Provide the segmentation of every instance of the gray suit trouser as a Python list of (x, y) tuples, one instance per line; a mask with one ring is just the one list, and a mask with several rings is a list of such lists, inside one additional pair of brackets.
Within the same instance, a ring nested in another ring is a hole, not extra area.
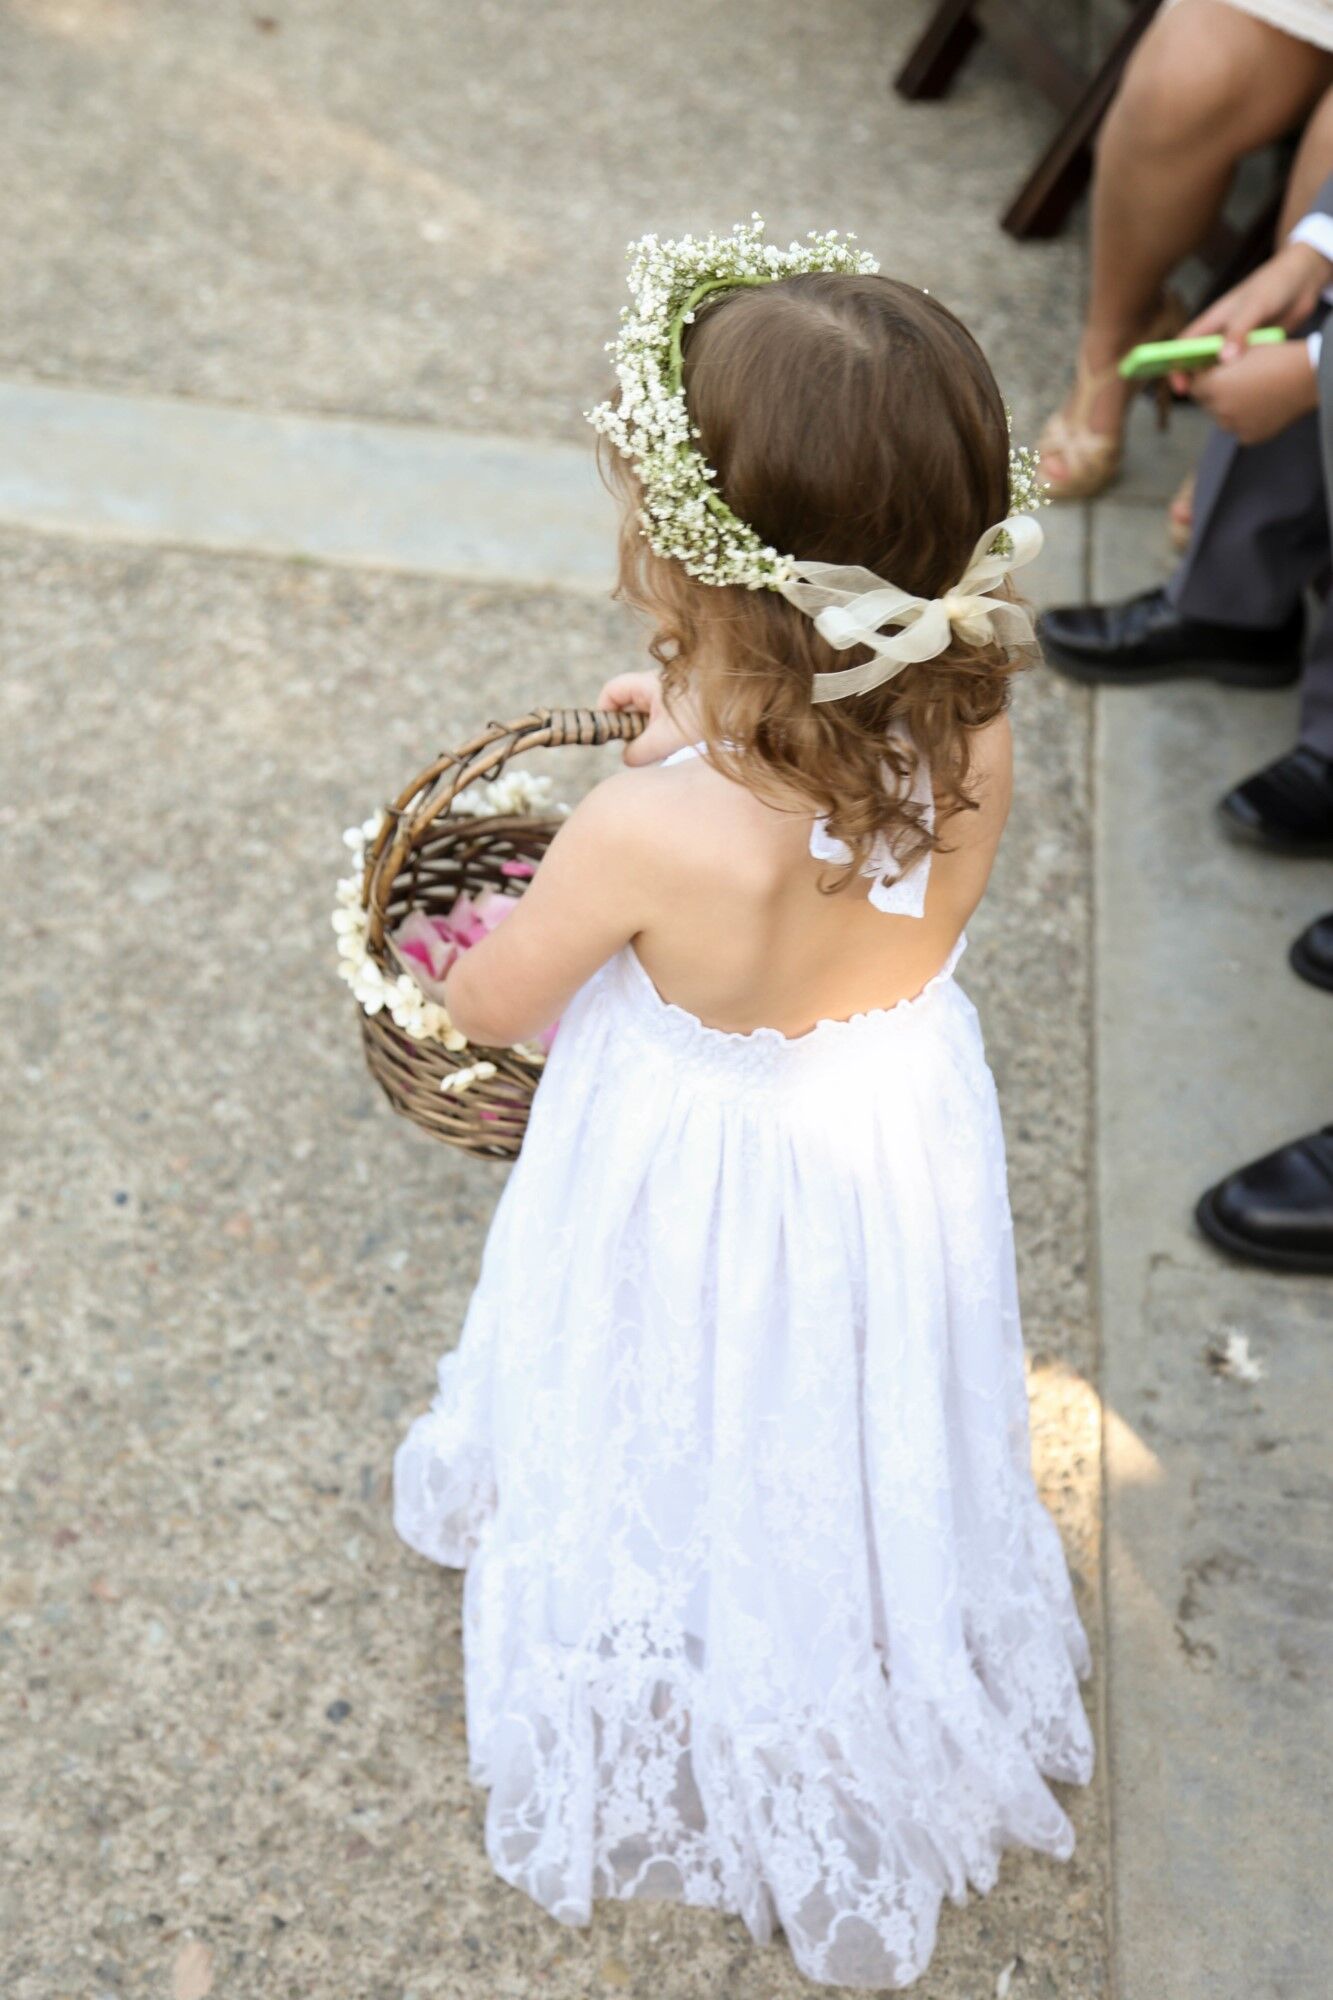
[(1261, 445), (1244, 446), (1217, 428), (1211, 433), (1198, 469), (1191, 545), (1168, 585), (1168, 597), (1185, 617), (1255, 629), (1280, 625), (1290, 617), (1313, 585), (1323, 600), (1310, 643), (1301, 683), (1300, 740), (1333, 758), (1333, 550), (1330, 527), (1333, 487), (1333, 316), (1329, 317), (1320, 360), (1320, 412), (1301, 419)]

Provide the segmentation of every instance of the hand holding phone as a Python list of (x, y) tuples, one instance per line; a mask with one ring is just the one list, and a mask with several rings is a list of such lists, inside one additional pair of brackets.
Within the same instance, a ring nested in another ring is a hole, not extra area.
[[(1131, 349), (1118, 363), (1118, 375), (1127, 381), (1144, 381), (1177, 372), (1190, 372), (1212, 366), (1220, 359), (1225, 338), (1221, 333), (1188, 339), (1143, 343)], [(1252, 330), (1246, 337), (1246, 346), (1265, 346), (1278, 344), (1287, 340), (1285, 330), (1275, 325)]]
[(1281, 345), (1263, 344), (1248, 349), (1217, 367), (1183, 379), (1190, 395), (1220, 428), (1230, 433), (1243, 445), (1259, 445), (1319, 406), (1319, 376), (1311, 361), (1304, 340), (1294, 340)]
[(1224, 342), (1222, 358), (1225, 363), (1241, 358), (1245, 336), (1258, 327), (1283, 326), (1292, 335), (1305, 326), (1317, 308), (1321, 293), (1333, 275), (1333, 261), (1304, 241), (1289, 240), (1274, 255), (1234, 287), (1213, 301), (1180, 333), (1185, 338), (1222, 334)]

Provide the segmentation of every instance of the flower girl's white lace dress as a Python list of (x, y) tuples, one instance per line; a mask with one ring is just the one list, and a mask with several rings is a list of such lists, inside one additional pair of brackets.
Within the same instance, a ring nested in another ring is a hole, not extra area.
[[(1005, 1844), (1069, 1855), (1072, 1828), (1045, 1780), (1086, 1781), (1093, 1749), (1076, 1679), (1087, 1658), (1057, 1535), (1034, 1490), (1002, 1132), (975, 1013), (947, 966), (916, 999), (786, 1039), (774, 1030), (721, 1033), (660, 998), (630, 947), (604, 966), (567, 1010), (496, 1218), (460, 1345), (440, 1363), (438, 1397), (396, 1454), (395, 1524), (410, 1546), (441, 1564), (464, 1565), (468, 1727), (473, 1777), (490, 1788), (487, 1847), (496, 1871), (564, 1921), (586, 1922), (595, 1897), (662, 1896), (739, 1913), (761, 1941), (779, 1924), (809, 1977), (854, 1987), (909, 1983), (929, 1962), (941, 1898), (992, 1885)], [(871, 896), (883, 908), (920, 913), (927, 863), (901, 877), (883, 852)], [(819, 827), (811, 851), (838, 858)]]

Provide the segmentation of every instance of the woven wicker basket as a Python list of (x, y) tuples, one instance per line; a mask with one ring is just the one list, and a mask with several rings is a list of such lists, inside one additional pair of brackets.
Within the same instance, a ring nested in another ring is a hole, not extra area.
[[(509, 815), (459, 816), (452, 811), (454, 800), (473, 783), (496, 778), (515, 755), (552, 746), (596, 746), (638, 736), (646, 718), (631, 711), (537, 709), (513, 722), (492, 724), (456, 751), (438, 756), (386, 810), (383, 827), (367, 852), (362, 897), (369, 917), (367, 940), (372, 957), (387, 971), (393, 958), (386, 940), (410, 910), (445, 916), (461, 895), (519, 886), (501, 870), (506, 861), (538, 862), (561, 823), (559, 818)], [(484, 1157), (511, 1159), (518, 1155), (542, 1064), (517, 1050), (468, 1046), (455, 1054), (433, 1040), (417, 1040), (397, 1027), (385, 1011), (370, 1016), (358, 1007), (368, 1065), (394, 1109), (432, 1136)], [(444, 1078), (481, 1060), (495, 1064), (495, 1077), (476, 1081), (461, 1095), (441, 1093)]]

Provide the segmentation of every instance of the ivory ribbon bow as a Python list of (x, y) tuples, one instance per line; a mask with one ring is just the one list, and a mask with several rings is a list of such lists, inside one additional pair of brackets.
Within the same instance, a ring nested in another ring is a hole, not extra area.
[[(940, 598), (926, 599), (911, 595), (862, 568), (797, 561), (794, 579), (777, 586), (786, 598), (811, 617), (822, 637), (838, 651), (864, 646), (872, 650), (872, 659), (843, 671), (815, 674), (812, 701), (819, 703), (865, 692), (884, 683), (910, 664), (940, 655), (955, 637), (972, 645), (1027, 643), (1034, 635), (1031, 618), (1022, 606), (993, 594), (1010, 571), (1034, 559), (1043, 545), (1043, 532), (1034, 517), (1017, 513), (987, 530), (977, 543), (967, 567), (957, 584)], [(1002, 535), (1008, 538), (1009, 552), (1001, 554), (993, 546)]]

